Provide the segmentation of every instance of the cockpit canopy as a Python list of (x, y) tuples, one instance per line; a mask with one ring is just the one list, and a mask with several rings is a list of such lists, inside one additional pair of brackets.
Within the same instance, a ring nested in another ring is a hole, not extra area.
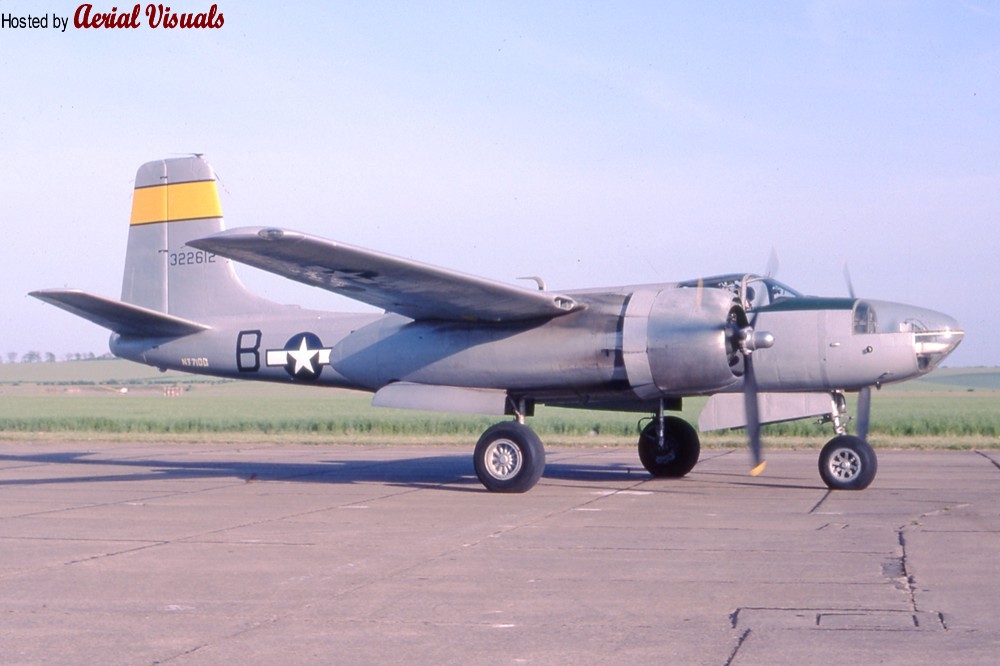
[(686, 281), (679, 284), (680, 287), (699, 288), (713, 288), (731, 291), (733, 296), (743, 302), (748, 312), (762, 308), (783, 300), (801, 297), (801, 293), (770, 277), (764, 277), (751, 274), (731, 274)]

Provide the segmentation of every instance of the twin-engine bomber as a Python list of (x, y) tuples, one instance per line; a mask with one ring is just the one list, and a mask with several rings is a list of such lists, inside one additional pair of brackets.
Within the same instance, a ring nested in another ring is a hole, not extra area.
[[(964, 333), (952, 317), (926, 309), (868, 299), (807, 297), (768, 276), (737, 274), (681, 282), (553, 292), (506, 284), (282, 228), (250, 227), (225, 230), (213, 169), (199, 156), (149, 162), (139, 168), (135, 182), (121, 301), (70, 289), (37, 290), (30, 294), (111, 330), (110, 349), (117, 356), (160, 368), (224, 377), (361, 389), (374, 393), (373, 406), (513, 416), (487, 429), (476, 444), (473, 463), (480, 481), (492, 492), (525, 492), (534, 486), (544, 472), (545, 452), (539, 437), (524, 422), (539, 404), (592, 409), (643, 412), (652, 416), (638, 434), (638, 458), (653, 477), (684, 477), (699, 461), (699, 435), (685, 420), (665, 413), (680, 408), (683, 397), (710, 396), (699, 418), (699, 429), (746, 428), (754, 474), (763, 470), (760, 429), (763, 423), (819, 417), (832, 423), (835, 435), (819, 454), (819, 474), (830, 489), (864, 489), (874, 480), (878, 460), (867, 439), (872, 388), (930, 373), (961, 341)], [(355, 314), (308, 310), (267, 301), (249, 292), (235, 274), (233, 260), (378, 307), (385, 313)], [(848, 434), (845, 393), (858, 392), (856, 434)]]

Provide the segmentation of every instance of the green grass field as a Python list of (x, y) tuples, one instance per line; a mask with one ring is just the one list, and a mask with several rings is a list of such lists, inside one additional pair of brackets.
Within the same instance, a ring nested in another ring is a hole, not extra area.
[[(386, 443), (424, 441), (473, 441), (497, 418), (371, 408), (369, 394), (333, 389), (318, 389), (289, 385), (217, 380), (173, 372), (161, 373), (151, 368), (119, 360), (0, 365), (0, 438), (91, 437), (133, 439), (172, 439), (226, 441), (380, 441)], [(874, 392), (871, 439), (875, 445), (935, 447), (1000, 447), (1000, 368), (941, 369), (930, 377)], [(637, 419), (642, 415), (542, 407), (530, 422), (546, 442), (601, 445), (634, 443)], [(820, 446), (832, 435), (831, 427), (807, 420), (765, 427), (765, 436), (771, 446)], [(741, 431), (705, 434), (705, 446), (728, 446), (743, 442)], [(681, 416), (695, 423), (704, 399), (689, 399)]]

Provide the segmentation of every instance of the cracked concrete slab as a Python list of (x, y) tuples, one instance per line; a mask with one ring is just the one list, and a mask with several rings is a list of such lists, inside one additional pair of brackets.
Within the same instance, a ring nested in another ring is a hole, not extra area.
[(750, 664), (905, 664), (1000, 662), (1000, 493), (996, 452), (880, 452), (880, 476), (869, 490), (857, 493), (829, 493), (817, 478), (815, 452), (771, 451), (767, 476), (750, 478), (745, 451), (710, 450), (687, 479), (653, 481), (641, 469), (632, 449), (552, 449), (545, 478), (526, 495), (490, 495), (475, 481), (470, 449), (440, 447), (51, 443), (7, 443), (0, 452), (0, 653), (5, 663), (371, 663), (674, 663), (743, 666)]

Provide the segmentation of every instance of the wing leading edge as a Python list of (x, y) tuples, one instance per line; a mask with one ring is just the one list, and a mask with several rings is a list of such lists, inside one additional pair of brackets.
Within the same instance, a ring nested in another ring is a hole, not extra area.
[(187, 244), (312, 286), (318, 287), (415, 319), (434, 319), (482, 322), (498, 322), (553, 318), (583, 307), (568, 296), (510, 285), (298, 232), (275, 228), (245, 227), (225, 231), (192, 241)]

